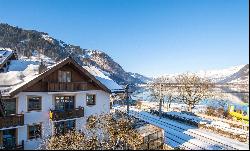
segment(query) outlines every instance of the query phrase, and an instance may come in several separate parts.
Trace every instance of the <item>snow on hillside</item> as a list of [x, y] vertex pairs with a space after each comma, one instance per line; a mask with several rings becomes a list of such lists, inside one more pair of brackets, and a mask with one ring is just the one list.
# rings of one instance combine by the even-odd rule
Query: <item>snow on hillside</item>
[[50, 42], [53, 43], [53, 39], [48, 35], [44, 35], [43, 33], [42, 38], [45, 39], [45, 40]]
[[150, 82], [153, 80], [150, 78], [137, 73], [127, 72], [133, 77], [139, 79], [143, 82], [146, 83]]
[[229, 83], [238, 83], [245, 84], [249, 84], [249, 64], [246, 65], [237, 72], [228, 77], [222, 81], [220, 82]]
[[29, 58], [25, 56], [20, 56], [19, 58], [20, 60], [24, 60], [26, 62], [28, 61], [39, 62], [43, 61], [43, 63], [48, 66], [49, 66], [56, 63], [55, 60], [54, 60], [47, 56], [39, 53], [37, 50], [33, 50], [32, 56], [29, 57]]
[[228, 68], [223, 69], [209, 70], [202, 70], [198, 72], [196, 72], [197, 75], [204, 78], [207, 78], [213, 81], [213, 82], [217, 82], [222, 80], [231, 75], [237, 72], [242, 68], [245, 66], [243, 65], [237, 65], [239, 66], [235, 66]]
[[0, 42], [0, 47], [7, 47], [17, 51], [18, 55], [32, 56], [32, 50], [39, 50], [40, 53], [49, 57], [55, 60], [60, 60], [70, 55], [80, 64], [90, 65], [91, 66], [95, 66], [109, 73], [111, 78], [120, 84], [126, 84], [124, 83], [135, 84], [139, 84], [144, 83], [139, 79], [135, 78], [130, 75], [123, 69], [121, 65], [114, 61], [109, 55], [102, 51], [98, 51], [94, 50], [84, 49], [79, 46], [74, 45], [66, 43], [49, 35], [45, 32], [41, 32], [34, 30], [27, 30], [17, 27], [11, 26], [7, 24], [0, 23], [1, 34], [0, 35]]

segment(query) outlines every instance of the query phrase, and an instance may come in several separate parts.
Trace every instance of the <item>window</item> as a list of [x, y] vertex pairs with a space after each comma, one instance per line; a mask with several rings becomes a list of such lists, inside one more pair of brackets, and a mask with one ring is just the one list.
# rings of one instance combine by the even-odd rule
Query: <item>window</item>
[[28, 126], [28, 137], [29, 139], [40, 138], [41, 136], [41, 124], [35, 124], [37, 125], [32, 125]]
[[96, 103], [96, 96], [93, 94], [87, 94], [86, 98], [87, 104], [88, 105], [95, 105]]
[[71, 72], [69, 71], [63, 71], [59, 70], [58, 73], [58, 81], [61, 82], [71, 82]]
[[71, 120], [67, 121], [55, 122], [55, 127], [54, 131], [55, 129], [55, 134], [58, 135], [67, 133], [69, 131], [73, 131], [75, 128], [75, 120]]
[[37, 110], [41, 110], [41, 97], [33, 96], [29, 96], [28, 99], [28, 111]]
[[67, 110], [74, 109], [74, 96], [56, 96], [55, 99], [55, 110]]
[[5, 109], [5, 114], [7, 115], [16, 114], [16, 98], [12, 98], [14, 99], [9, 99], [3, 100], [3, 102]]

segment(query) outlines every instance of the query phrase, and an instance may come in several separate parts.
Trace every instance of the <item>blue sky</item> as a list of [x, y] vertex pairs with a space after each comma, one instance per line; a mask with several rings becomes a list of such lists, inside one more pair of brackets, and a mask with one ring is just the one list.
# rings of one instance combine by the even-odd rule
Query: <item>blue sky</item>
[[127, 71], [140, 73], [148, 76], [152, 76], [169, 73], [192, 71], [197, 71], [203, 69], [218, 69], [237, 65], [249, 63], [249, 13], [248, 0], [52, 0], [0, 0], [0, 22], [7, 23], [14, 26], [46, 32], [51, 36], [71, 44], [77, 45], [89, 49], [98, 49], [107, 53]]

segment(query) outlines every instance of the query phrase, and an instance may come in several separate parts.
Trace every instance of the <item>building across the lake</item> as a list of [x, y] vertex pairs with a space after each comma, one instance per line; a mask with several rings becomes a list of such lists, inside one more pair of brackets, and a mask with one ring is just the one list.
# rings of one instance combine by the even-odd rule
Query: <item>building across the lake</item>
[[27, 149], [36, 149], [41, 142], [42, 138], [57, 134], [61, 134], [73, 129], [81, 130], [86, 122], [86, 120], [90, 115], [110, 112], [110, 94], [118, 90], [122, 90], [122, 88], [112, 80], [100, 73], [99, 70], [89, 67], [81, 67], [71, 56], [54, 65], [44, 69], [32, 76], [28, 76], [19, 81], [14, 85], [0, 85], [1, 92], [0, 99], [0, 148], [4, 149], [8, 148]]

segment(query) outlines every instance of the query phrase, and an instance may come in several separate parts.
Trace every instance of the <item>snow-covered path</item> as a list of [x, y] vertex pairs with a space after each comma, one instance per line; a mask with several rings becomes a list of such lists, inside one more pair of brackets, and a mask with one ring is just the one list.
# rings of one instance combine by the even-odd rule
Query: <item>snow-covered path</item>
[[[208, 132], [205, 130], [194, 127], [180, 123], [176, 121], [164, 118], [160, 118], [151, 114], [147, 112], [142, 111], [132, 107], [130, 109], [130, 115], [134, 116], [164, 129], [165, 135], [165, 143], [173, 147], [181, 147], [185, 149], [199, 150], [203, 149], [210, 150], [226, 150], [249, 149], [248, 144], [242, 143], [236, 140], [230, 139], [214, 133]], [[123, 109], [121, 108], [116, 108], [119, 109]]]

